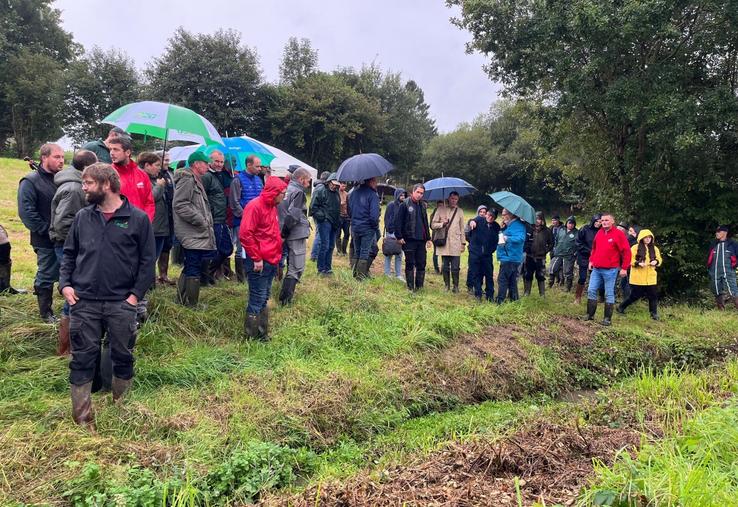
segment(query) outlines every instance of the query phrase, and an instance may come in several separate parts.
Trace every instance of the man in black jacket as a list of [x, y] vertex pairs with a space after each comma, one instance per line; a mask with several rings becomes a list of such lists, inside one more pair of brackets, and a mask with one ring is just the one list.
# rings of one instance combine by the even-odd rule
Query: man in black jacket
[[52, 309], [53, 295], [53, 286], [59, 277], [59, 265], [54, 248], [54, 244], [49, 235], [49, 228], [51, 224], [51, 213], [52, 201], [57, 189], [54, 179], [55, 174], [62, 170], [64, 163], [64, 150], [57, 144], [44, 144], [40, 149], [41, 163], [37, 171], [32, 171], [21, 179], [18, 194], [18, 205], [19, 215], [23, 223], [30, 232], [31, 244], [37, 257], [37, 271], [34, 283], [34, 292], [37, 296], [39, 311], [42, 319], [50, 323], [57, 321]]
[[494, 208], [483, 215], [478, 214], [468, 225], [469, 230], [467, 239], [469, 243], [469, 269], [474, 289], [474, 294], [477, 300], [482, 300], [482, 284], [486, 281], [485, 294], [487, 302], [494, 302], [493, 259], [493, 255], [497, 248], [500, 230], [500, 225], [495, 221], [497, 214]]
[[427, 205], [423, 199], [425, 186], [419, 183], [414, 185], [410, 198], [405, 200], [398, 208], [395, 225], [395, 236], [402, 245], [405, 256], [405, 269], [406, 283], [410, 291], [417, 291], [423, 288], [427, 258], [426, 249], [430, 247], [430, 232], [427, 211]]
[[136, 310], [138, 301], [143, 298], [154, 280], [156, 255], [153, 230], [147, 214], [131, 205], [125, 197], [120, 195], [120, 178], [110, 164], [96, 163], [84, 170], [82, 177], [86, 199], [91, 205], [84, 208], [76, 215], [65, 243], [60, 273], [60, 290], [71, 308], [71, 329], [72, 359], [70, 363], [70, 380], [73, 418], [76, 423], [94, 429], [94, 419], [91, 403], [91, 392], [97, 358], [100, 354], [101, 335], [106, 331], [110, 341], [113, 368], [112, 389], [113, 401], [119, 401], [131, 385], [134, 360], [132, 352], [136, 339]]

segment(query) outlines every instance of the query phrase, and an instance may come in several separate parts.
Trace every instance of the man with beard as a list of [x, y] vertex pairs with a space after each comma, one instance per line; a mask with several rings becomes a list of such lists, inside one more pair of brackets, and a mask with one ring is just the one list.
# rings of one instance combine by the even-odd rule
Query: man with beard
[[52, 308], [53, 298], [53, 287], [59, 276], [59, 263], [54, 248], [54, 243], [49, 235], [52, 201], [57, 189], [54, 179], [55, 175], [62, 170], [64, 163], [64, 151], [58, 144], [44, 144], [40, 149], [41, 162], [37, 171], [32, 171], [21, 179], [17, 198], [19, 217], [30, 233], [31, 244], [37, 257], [37, 270], [34, 282], [34, 291], [36, 295], [41, 318], [48, 323], [52, 323], [56, 321]]
[[82, 175], [83, 190], [90, 205], [82, 209], [75, 217], [64, 246], [60, 277], [61, 292], [71, 309], [71, 329], [72, 359], [70, 363], [72, 414], [75, 422], [94, 431], [94, 418], [91, 400], [92, 383], [101, 345], [101, 336], [106, 332], [110, 342], [113, 374], [112, 383], [112, 397], [117, 403], [124, 395], [132, 383], [134, 358], [132, 352], [136, 339], [136, 306], [155, 279], [155, 244], [152, 226], [146, 214], [130, 204], [127, 198], [120, 194], [120, 179], [116, 171], [108, 164], [96, 163], [85, 169]]

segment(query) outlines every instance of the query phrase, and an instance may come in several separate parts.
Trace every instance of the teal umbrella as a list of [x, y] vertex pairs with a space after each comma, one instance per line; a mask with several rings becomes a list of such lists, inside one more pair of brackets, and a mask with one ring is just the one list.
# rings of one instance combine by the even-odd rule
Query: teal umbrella
[[489, 195], [496, 203], [530, 224], [535, 224], [536, 210], [521, 197], [509, 191], [501, 191]]
[[103, 119], [102, 123], [114, 125], [130, 133], [143, 135], [163, 139], [166, 148], [167, 140], [187, 141], [198, 144], [218, 144], [223, 145], [223, 140], [215, 128], [207, 119], [191, 110], [183, 107], [165, 103], [150, 101], [144, 101], [124, 105]]

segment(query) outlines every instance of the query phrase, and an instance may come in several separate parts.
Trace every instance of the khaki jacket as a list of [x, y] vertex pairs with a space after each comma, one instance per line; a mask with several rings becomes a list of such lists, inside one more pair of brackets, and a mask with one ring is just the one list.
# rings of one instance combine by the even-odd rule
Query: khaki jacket
[[465, 223], [463, 210], [459, 207], [455, 208], [451, 208], [446, 205], [439, 205], [434, 215], [431, 225], [431, 230], [437, 230], [443, 228], [446, 217], [450, 220], [456, 209], [456, 213], [453, 219], [453, 223], [448, 224], [448, 230], [446, 244], [441, 247], [436, 247], [436, 254], [440, 256], [461, 256], [462, 250], [466, 243], [464, 228]]
[[202, 185], [189, 167], [176, 171], [174, 176], [175, 188], [173, 204], [174, 231], [183, 248], [195, 250], [215, 250], [215, 241], [213, 225], [213, 220], [206, 193]]

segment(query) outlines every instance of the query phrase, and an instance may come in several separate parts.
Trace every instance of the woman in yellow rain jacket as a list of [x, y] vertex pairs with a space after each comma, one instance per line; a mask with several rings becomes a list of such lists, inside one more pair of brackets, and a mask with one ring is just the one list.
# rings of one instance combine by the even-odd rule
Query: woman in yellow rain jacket
[[631, 287], [631, 295], [617, 307], [617, 312], [623, 314], [628, 306], [645, 296], [648, 300], [650, 314], [653, 320], [659, 320], [657, 309], [658, 303], [657, 276], [657, 268], [662, 264], [662, 258], [659, 249], [655, 245], [655, 239], [652, 232], [646, 228], [639, 232], [636, 244], [631, 247], [632, 259], [632, 266], [629, 280]]

